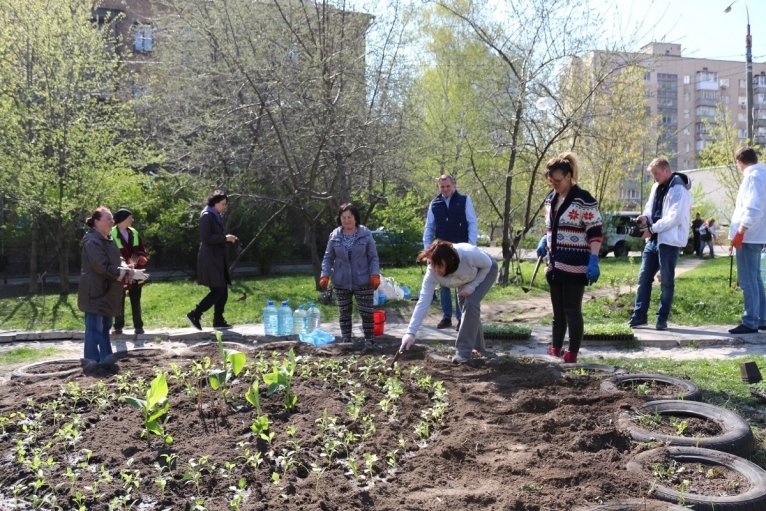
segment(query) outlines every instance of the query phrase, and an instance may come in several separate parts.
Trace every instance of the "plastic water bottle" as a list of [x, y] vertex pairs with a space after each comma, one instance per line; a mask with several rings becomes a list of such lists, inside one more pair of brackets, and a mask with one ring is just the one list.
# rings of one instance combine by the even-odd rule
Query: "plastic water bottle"
[[266, 306], [263, 310], [263, 315], [264, 331], [266, 335], [271, 335], [275, 336], [278, 335], [278, 312], [272, 300], [268, 300]]
[[319, 328], [321, 319], [321, 313], [314, 303], [311, 303], [309, 308], [306, 314], [306, 331], [309, 333]]
[[293, 334], [299, 335], [306, 332], [306, 311], [303, 306], [299, 306], [294, 312], [293, 317], [293, 323], [294, 321], [293, 330]]
[[278, 310], [278, 335], [283, 336], [291, 335], [293, 332], [293, 313], [291, 308], [290, 308], [288, 300], [283, 301], [281, 306]]

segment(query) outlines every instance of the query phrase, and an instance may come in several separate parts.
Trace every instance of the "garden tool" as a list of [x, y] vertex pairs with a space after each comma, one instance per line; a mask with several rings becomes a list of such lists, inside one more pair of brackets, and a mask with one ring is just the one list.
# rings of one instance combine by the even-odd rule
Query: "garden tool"
[[537, 260], [537, 262], [530, 281], [529, 287], [522, 286], [522, 289], [524, 293], [528, 293], [530, 291], [535, 279], [541, 264], [543, 257], [539, 256]]
[[392, 361], [391, 362], [390, 367], [393, 369], [396, 362], [399, 358], [403, 352], [400, 350], [396, 352]]
[[730, 289], [732, 285], [733, 271], [733, 251], [734, 250], [730, 249], [730, 264], [729, 283], [729, 287]]

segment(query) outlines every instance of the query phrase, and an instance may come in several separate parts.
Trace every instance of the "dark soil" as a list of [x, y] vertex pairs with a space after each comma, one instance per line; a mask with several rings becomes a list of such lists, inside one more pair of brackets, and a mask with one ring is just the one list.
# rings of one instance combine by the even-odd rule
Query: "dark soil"
[[645, 429], [653, 433], [665, 435], [694, 438], [712, 437], [720, 435], [723, 431], [721, 427], [717, 422], [699, 417], [662, 414], [657, 414], [656, 416], [652, 415], [633, 418], [634, 422], [641, 425]]
[[[385, 336], [376, 349], [358, 356], [338, 346], [318, 350], [293, 343], [237, 347], [247, 355], [247, 366], [231, 384], [227, 401], [196, 375], [207, 374], [206, 355], [216, 368], [222, 366], [216, 346], [195, 347], [182, 351], [136, 351], [90, 376], [18, 379], [0, 387], [0, 509], [79, 509], [173, 509], [225, 510], [241, 499], [240, 509], [257, 510], [519, 510], [561, 510], [629, 497], [644, 497], [649, 480], [627, 472], [625, 466], [634, 453], [644, 449], [614, 427], [618, 412], [640, 406], [645, 400], [637, 396], [603, 394], [599, 389], [600, 379], [608, 373], [582, 371], [574, 377], [548, 361], [518, 358], [476, 359], [469, 365], [453, 366], [447, 357], [418, 346], [403, 356], [392, 371], [390, 361], [400, 341]], [[165, 430], [175, 441], [166, 446], [156, 434], [142, 440], [143, 416], [118, 398], [123, 394], [143, 397], [159, 367], [168, 375], [170, 408]], [[294, 347], [299, 357], [292, 389], [298, 400], [296, 410], [284, 411], [284, 389], [268, 396], [261, 375], [286, 360], [289, 347]], [[243, 396], [253, 381], [260, 381], [262, 415], [267, 415], [274, 438], [271, 444], [253, 433], [250, 426], [258, 415]], [[402, 383], [402, 397], [386, 410], [380, 405], [390, 394], [392, 376]], [[443, 418], [438, 412], [438, 381], [442, 381], [449, 400]], [[352, 421], [353, 402], [360, 403], [358, 419]], [[337, 443], [330, 460], [327, 447]]]

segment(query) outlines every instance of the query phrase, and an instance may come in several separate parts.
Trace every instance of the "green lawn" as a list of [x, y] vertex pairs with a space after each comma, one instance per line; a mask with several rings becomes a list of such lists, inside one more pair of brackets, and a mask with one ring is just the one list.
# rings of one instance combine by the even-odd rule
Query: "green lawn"
[[[671, 322], [684, 325], [715, 324], [736, 324], [742, 311], [742, 298], [740, 292], [728, 288], [729, 263], [726, 257], [705, 261], [696, 269], [678, 277]], [[307, 274], [291, 274], [259, 278], [238, 279], [230, 290], [229, 302], [226, 309], [226, 318], [231, 324], [260, 323], [266, 299], [282, 300], [289, 299], [292, 307], [317, 299], [313, 278]], [[76, 303], [76, 294], [65, 296], [49, 294], [0, 299], [0, 328], [36, 330], [53, 329], [82, 330], [83, 320]], [[640, 263], [640, 258], [608, 258], [601, 261], [602, 276], [593, 288], [615, 290], [607, 297], [589, 301], [583, 305], [586, 324], [601, 324], [627, 322], [634, 299], [634, 286], [631, 293], [616, 297], [618, 288], [635, 283]], [[149, 328], [156, 326], [176, 327], [187, 326], [185, 315], [206, 293], [206, 289], [189, 280], [179, 280], [171, 282], [150, 282], [144, 288], [142, 303], [145, 325]], [[494, 286], [486, 300], [493, 302], [521, 299], [526, 296], [547, 296], [547, 284], [541, 270], [530, 293], [526, 295], [518, 284], [504, 287]], [[384, 274], [409, 287], [414, 296], [420, 287], [424, 269], [418, 265], [406, 268], [384, 269]], [[521, 283], [528, 285], [534, 266], [533, 262], [526, 261], [521, 264]], [[324, 319], [331, 320], [337, 317], [337, 307], [320, 305]], [[388, 301], [384, 308], [397, 309], [411, 304], [401, 301]], [[654, 287], [652, 311], [656, 310], [659, 288]], [[208, 313], [203, 319], [203, 324], [209, 326], [212, 314]], [[244, 292], [246, 298], [240, 301]]]

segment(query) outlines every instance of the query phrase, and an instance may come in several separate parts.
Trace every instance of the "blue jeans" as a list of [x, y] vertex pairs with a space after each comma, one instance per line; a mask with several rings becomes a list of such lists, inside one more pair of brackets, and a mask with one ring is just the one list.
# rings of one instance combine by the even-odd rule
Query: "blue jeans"
[[674, 295], [674, 289], [675, 269], [680, 250], [678, 247], [663, 244], [658, 246], [656, 241], [649, 240], [646, 244], [642, 256], [642, 261], [638, 277], [638, 284], [635, 303], [631, 318], [631, 322], [642, 323], [647, 322], [648, 310], [650, 304], [652, 285], [655, 276], [659, 270], [661, 281], [661, 288], [659, 308], [657, 314], [657, 321], [667, 321], [670, 313]]
[[742, 324], [755, 330], [760, 326], [766, 326], [766, 298], [764, 290], [764, 286], [760, 272], [760, 258], [763, 244], [743, 243], [742, 247], [736, 250], [737, 272], [740, 287], [743, 291], [745, 312], [742, 317]]
[[[457, 291], [447, 287], [441, 286], [440, 293], [440, 301], [444, 319], [445, 318], [451, 319], [452, 315], [452, 293]], [[457, 321], [461, 321], [461, 309], [458, 301], [456, 298], [456, 304], [457, 304], [455, 316]]]
[[114, 320], [109, 316], [104, 316], [92, 313], [85, 313], [84, 357], [85, 358], [101, 363], [107, 356], [112, 354], [112, 350], [109, 331]]

